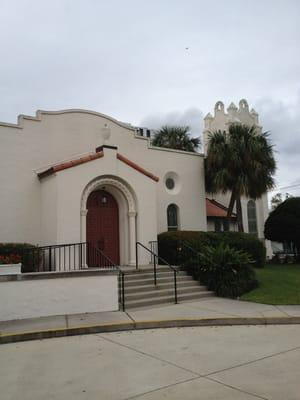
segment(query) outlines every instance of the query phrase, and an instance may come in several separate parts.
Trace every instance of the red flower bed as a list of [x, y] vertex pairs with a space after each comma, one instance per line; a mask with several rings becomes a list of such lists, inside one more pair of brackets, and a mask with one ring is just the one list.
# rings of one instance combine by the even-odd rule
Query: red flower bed
[[9, 255], [0, 255], [0, 264], [17, 264], [21, 262], [21, 256], [17, 254], [11, 254]]

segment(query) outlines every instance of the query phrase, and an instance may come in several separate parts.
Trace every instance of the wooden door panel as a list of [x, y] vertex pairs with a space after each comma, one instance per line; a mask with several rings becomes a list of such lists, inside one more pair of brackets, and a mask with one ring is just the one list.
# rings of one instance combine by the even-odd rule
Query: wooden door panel
[[[119, 220], [118, 205], [114, 197], [109, 193], [103, 190], [98, 190], [91, 193], [87, 201], [87, 242], [91, 244], [91, 247], [99, 247], [107, 257], [108, 256], [114, 263], [119, 264]], [[92, 261], [93, 257], [89, 256], [88, 259], [88, 264], [91, 268], [94, 261]]]

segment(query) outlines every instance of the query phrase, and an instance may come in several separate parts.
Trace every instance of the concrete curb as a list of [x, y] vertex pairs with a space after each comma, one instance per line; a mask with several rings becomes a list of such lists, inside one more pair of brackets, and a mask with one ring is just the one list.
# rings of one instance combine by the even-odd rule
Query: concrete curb
[[69, 336], [91, 334], [112, 332], [133, 330], [148, 329], [170, 328], [181, 327], [210, 326], [226, 326], [249, 325], [277, 325], [300, 324], [300, 316], [298, 317], [245, 317], [211, 318], [195, 318], [163, 320], [149, 320], [136, 322], [114, 323], [91, 325], [86, 325], [74, 327], [29, 331], [24, 332], [0, 334], [0, 344], [12, 343], [31, 340], [37, 340]]

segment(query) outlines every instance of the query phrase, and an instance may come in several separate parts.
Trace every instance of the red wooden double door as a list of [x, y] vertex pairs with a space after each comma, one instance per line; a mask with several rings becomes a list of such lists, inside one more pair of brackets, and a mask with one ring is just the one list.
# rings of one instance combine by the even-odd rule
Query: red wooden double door
[[[87, 201], [87, 225], [86, 229], [87, 241], [91, 246], [91, 249], [98, 248], [118, 266], [120, 262], [119, 257], [119, 214], [118, 205], [115, 199], [111, 194], [104, 190], [97, 190], [90, 194]], [[87, 262], [89, 267], [95, 267], [95, 258], [92, 254], [93, 250], [90, 250], [87, 255]]]

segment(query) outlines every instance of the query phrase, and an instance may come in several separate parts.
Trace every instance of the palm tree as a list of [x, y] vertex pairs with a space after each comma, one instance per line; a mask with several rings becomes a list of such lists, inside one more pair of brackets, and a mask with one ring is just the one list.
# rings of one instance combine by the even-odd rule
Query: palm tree
[[236, 203], [237, 218], [239, 231], [243, 232], [243, 227], [241, 201], [241, 196], [244, 195], [253, 199], [257, 199], [268, 190], [274, 187], [274, 181], [273, 176], [276, 169], [276, 164], [273, 153], [273, 147], [269, 140], [269, 134], [266, 132], [259, 134], [254, 126], [250, 127], [239, 123], [235, 123], [229, 126], [228, 133], [224, 131], [217, 131], [209, 135], [207, 156], [205, 162], [206, 184], [206, 188], [209, 193], [226, 192], [231, 191], [231, 196], [227, 216], [230, 219], [235, 203]]
[[152, 143], [153, 146], [162, 147], [192, 152], [196, 152], [199, 146], [200, 142], [200, 138], [194, 138], [189, 134], [190, 130], [189, 126], [169, 126], [165, 125], [155, 133]]

